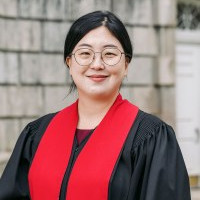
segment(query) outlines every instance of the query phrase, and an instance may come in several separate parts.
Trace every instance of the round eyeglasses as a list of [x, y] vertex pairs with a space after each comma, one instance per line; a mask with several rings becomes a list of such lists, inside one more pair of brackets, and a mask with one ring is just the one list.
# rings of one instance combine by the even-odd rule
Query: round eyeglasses
[[76, 61], [79, 65], [86, 66], [91, 64], [95, 58], [95, 54], [98, 53], [102, 54], [101, 55], [101, 58], [103, 62], [107, 65], [112, 66], [118, 64], [121, 59], [123, 53], [124, 55], [125, 53], [120, 51], [119, 49], [115, 48], [106, 48], [100, 52], [94, 52], [93, 50], [86, 48], [82, 48], [75, 51], [75, 53], [70, 54], [73, 55], [74, 55]]

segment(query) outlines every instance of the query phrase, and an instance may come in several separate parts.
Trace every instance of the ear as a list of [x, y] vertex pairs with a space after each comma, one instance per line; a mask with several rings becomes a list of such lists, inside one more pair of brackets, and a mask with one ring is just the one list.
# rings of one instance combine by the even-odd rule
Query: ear
[[66, 63], [69, 68], [71, 67], [71, 57], [69, 55], [66, 59]]
[[66, 63], [68, 68], [69, 68], [69, 72], [71, 76], [71, 57], [69, 55], [66, 59]]
[[125, 61], [125, 71], [124, 76], [127, 76], [128, 72], [129, 60], [127, 58]]

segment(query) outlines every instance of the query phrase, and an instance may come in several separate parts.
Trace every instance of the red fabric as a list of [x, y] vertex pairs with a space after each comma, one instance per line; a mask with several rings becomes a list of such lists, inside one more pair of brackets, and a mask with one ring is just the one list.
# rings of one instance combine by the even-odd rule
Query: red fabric
[[55, 200], [59, 199], [60, 188], [64, 175], [70, 156], [74, 138], [74, 136], [78, 121], [78, 112], [77, 108], [78, 102], [76, 102], [68, 107], [60, 111], [52, 120], [46, 130], [41, 140], [31, 165], [28, 176], [31, 200]]
[[76, 135], [78, 144], [79, 146], [81, 142], [89, 135], [92, 130], [92, 129], [87, 130], [89, 129], [76, 129]]
[[[113, 170], [124, 144], [125, 140], [138, 112], [138, 108], [125, 100], [122, 100], [121, 95], [119, 95], [115, 102], [99, 125], [95, 130], [80, 153], [74, 165], [69, 179], [66, 198], [68, 200], [88, 200], [92, 199], [99, 200], [108, 200], [108, 191], [109, 181]], [[40, 143], [29, 172], [29, 182], [31, 198], [33, 200], [40, 200], [59, 199], [60, 188], [62, 181], [69, 159], [72, 147], [75, 132], [78, 120], [77, 102], [58, 113], [54, 118], [48, 127]]]

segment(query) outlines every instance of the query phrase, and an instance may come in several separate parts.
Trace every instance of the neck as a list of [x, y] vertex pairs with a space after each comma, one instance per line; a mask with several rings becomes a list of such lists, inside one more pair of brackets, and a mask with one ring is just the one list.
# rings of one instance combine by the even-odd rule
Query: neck
[[84, 129], [94, 129], [99, 124], [115, 101], [118, 95], [118, 93], [117, 93], [114, 95], [109, 97], [103, 98], [93, 98], [86, 96], [82, 97], [84, 96], [79, 95], [78, 108], [79, 119], [78, 126], [77, 128]]

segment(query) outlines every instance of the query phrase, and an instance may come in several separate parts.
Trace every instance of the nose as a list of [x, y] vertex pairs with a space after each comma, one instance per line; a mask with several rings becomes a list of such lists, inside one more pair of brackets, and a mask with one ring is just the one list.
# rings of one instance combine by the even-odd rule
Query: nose
[[91, 64], [90, 63], [90, 68], [98, 70], [104, 69], [105, 67], [103, 61], [101, 57], [101, 52], [95, 52], [93, 60]]

